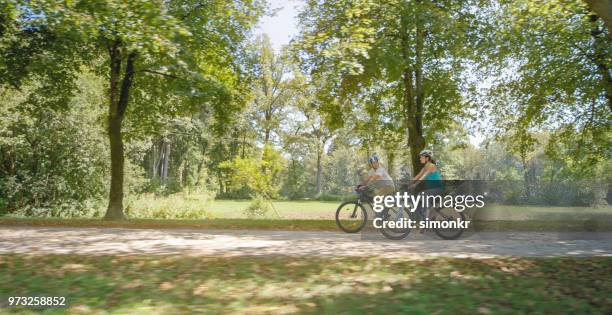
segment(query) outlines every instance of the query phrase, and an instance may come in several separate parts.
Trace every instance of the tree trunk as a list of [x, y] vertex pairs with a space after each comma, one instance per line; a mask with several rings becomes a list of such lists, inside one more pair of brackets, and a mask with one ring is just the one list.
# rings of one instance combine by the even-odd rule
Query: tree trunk
[[129, 99], [129, 91], [131, 87], [134, 73], [134, 63], [137, 55], [133, 52], [127, 56], [126, 65], [124, 75], [119, 87], [122, 60], [120, 48], [121, 44], [119, 41], [114, 41], [109, 48], [110, 62], [110, 75], [108, 131], [110, 145], [111, 159], [111, 179], [109, 197], [109, 202], [105, 218], [111, 220], [118, 220], [126, 218], [123, 211], [123, 199], [124, 193], [123, 189], [124, 173], [124, 149], [121, 131], [122, 123]]
[[270, 129], [266, 128], [264, 134], [264, 145], [268, 144], [269, 139], [270, 137], [270, 133], [271, 133]]
[[608, 64], [606, 61], [608, 57], [607, 52], [607, 46], [609, 42], [605, 37], [606, 36], [604, 30], [597, 25], [597, 20], [600, 18], [596, 15], [591, 15], [590, 20], [592, 24], [591, 35], [593, 39], [594, 61], [597, 67], [597, 71], [601, 78], [601, 81], [605, 91], [605, 95], [608, 107], [612, 112], [612, 77], [609, 70]]
[[151, 166], [150, 164], [151, 170], [151, 174], [150, 178], [154, 180], [157, 176], [158, 164], [158, 159], [157, 144], [154, 140], [151, 150]]
[[318, 144], [317, 151], [317, 158], [316, 169], [317, 167], [316, 174], [316, 195], [317, 197], [321, 195], [322, 191], [322, 165], [321, 161], [322, 157], [322, 151], [324, 151], [320, 148], [320, 144]]
[[386, 150], [387, 156], [387, 172], [392, 176], [393, 176], [394, 170], [395, 156], [395, 152], [393, 152], [393, 149], [389, 149], [391, 150]]
[[168, 178], [169, 166], [169, 160], [171, 148], [171, 144], [165, 139], [164, 138], [163, 148], [162, 146], [163, 155], [163, 159], [161, 175], [161, 181], [162, 183], [166, 183]]
[[418, 153], [425, 148], [425, 142], [423, 134], [424, 98], [422, 62], [423, 40], [424, 34], [423, 30], [422, 19], [419, 14], [419, 7], [415, 11], [416, 37], [415, 56], [416, 54], [415, 71], [416, 108], [413, 112], [414, 116], [411, 118], [414, 124], [412, 130], [410, 137], [410, 146], [412, 153], [412, 159], [415, 172], [419, 172], [423, 165], [419, 161]]
[[164, 155], [164, 149], [165, 141], [163, 137], [161, 137], [159, 141], [156, 142], [154, 146], [155, 148], [155, 173], [153, 178], [155, 179], [159, 178], [161, 183]]
[[521, 157], [523, 168], [523, 177], [524, 181], [525, 197], [526, 197], [528, 202], [531, 201], [533, 194], [533, 186], [531, 181], [530, 170], [531, 169], [530, 165], [531, 163], [524, 157], [524, 153], [521, 153], [522, 157]]
[[242, 133], [242, 139], [241, 154], [241, 158], [244, 158], [245, 156], [246, 137], [246, 128]]
[[221, 194], [225, 193], [224, 188], [222, 176], [220, 169], [219, 171], [218, 169], [217, 174], [219, 189], [219, 193]]
[[123, 206], [123, 192], [124, 170], [124, 150], [121, 132], [121, 118], [110, 116], [108, 130], [109, 134], [111, 158], [111, 182], [108, 208], [105, 217], [107, 219], [124, 219]]
[[166, 144], [166, 148], [164, 164], [165, 181], [167, 182], [170, 175], [169, 170], [169, 165], [171, 153], [171, 143], [168, 141]]
[[[413, 69], [410, 64], [410, 48], [408, 40], [407, 27], [408, 19], [404, 14], [402, 21], [402, 48], [405, 67], [403, 74], [403, 81], [404, 89], [403, 102], [404, 122], [408, 138], [408, 146], [410, 149], [410, 155], [412, 163], [413, 173], [416, 174], [421, 170], [422, 166], [419, 159], [418, 154], [425, 146], [425, 141], [423, 135], [423, 128], [422, 124], [423, 110], [424, 92], [422, 84], [422, 66], [423, 32], [417, 9], [415, 14], [416, 28], [416, 44], [415, 49], [416, 57], [416, 61]], [[413, 85], [413, 73], [415, 77], [416, 87]], [[416, 92], [416, 101], [413, 92], [413, 88]]]
[[612, 2], [609, 0], [585, 0], [588, 4], [590, 9], [597, 14], [597, 16], [601, 17], [604, 22], [610, 33], [612, 33]]

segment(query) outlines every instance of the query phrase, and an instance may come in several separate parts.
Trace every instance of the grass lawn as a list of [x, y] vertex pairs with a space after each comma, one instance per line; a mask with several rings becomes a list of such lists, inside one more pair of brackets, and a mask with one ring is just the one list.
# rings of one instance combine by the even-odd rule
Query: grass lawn
[[88, 314], [102, 313], [119, 314], [131, 313], [148, 314], [232, 313], [237, 314], [303, 313], [308, 314], [398, 314], [402, 313], [425, 314], [504, 314], [527, 313], [554, 314], [610, 314], [612, 310], [612, 258], [552, 258], [526, 259], [510, 258], [477, 260], [467, 259], [436, 259], [419, 261], [402, 259], [364, 258], [265, 257], [205, 258], [165, 256], [128, 257], [110, 256], [99, 257], [66, 255], [44, 256], [0, 255], [0, 296], [4, 297], [2, 313], [14, 312], [27, 313], [35, 311], [25, 308], [6, 308], [6, 296], [66, 296], [68, 309], [47, 309], [48, 314], [66, 312]]
[[[335, 212], [341, 202], [315, 201], [274, 201], [273, 204], [282, 218], [301, 219], [315, 219], [334, 220]], [[243, 210], [249, 206], [250, 200], [215, 200], [206, 206], [207, 212], [211, 214], [214, 218], [245, 218]], [[268, 218], [275, 218], [274, 213], [269, 213]]]
[[[339, 231], [334, 222], [335, 212], [340, 202], [314, 201], [273, 201], [280, 217], [271, 212], [259, 219], [248, 219], [243, 211], [251, 202], [247, 200], [212, 200], [196, 195], [175, 194], [167, 197], [156, 197], [152, 195], [144, 195], [127, 203], [126, 212], [130, 220], [118, 222], [109, 222], [94, 218], [63, 219], [47, 218], [0, 217], [0, 226], [51, 226], [96, 227], [159, 228], [200, 228], [294, 230], [314, 230]], [[487, 230], [519, 230], [578, 231], [587, 230], [612, 231], [612, 207], [595, 208], [579, 207], [510, 206], [506, 205], [491, 205], [480, 212], [475, 223], [478, 229]]]

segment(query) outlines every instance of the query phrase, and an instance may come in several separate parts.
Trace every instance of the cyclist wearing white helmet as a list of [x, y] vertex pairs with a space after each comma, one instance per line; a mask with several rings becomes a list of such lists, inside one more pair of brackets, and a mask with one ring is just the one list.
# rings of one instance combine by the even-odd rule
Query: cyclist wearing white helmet
[[360, 189], [363, 190], [367, 186], [374, 187], [374, 195], [387, 195], [395, 192], [395, 187], [393, 181], [391, 177], [386, 170], [380, 163], [380, 158], [376, 155], [374, 155], [369, 158], [368, 162], [371, 169], [368, 177], [361, 183]]
[[425, 165], [421, 170], [412, 180], [411, 188], [415, 187], [418, 183], [424, 180], [426, 183], [426, 189], [440, 188], [442, 184], [442, 177], [433, 158], [433, 152], [430, 150], [424, 150], [419, 153], [420, 162]]

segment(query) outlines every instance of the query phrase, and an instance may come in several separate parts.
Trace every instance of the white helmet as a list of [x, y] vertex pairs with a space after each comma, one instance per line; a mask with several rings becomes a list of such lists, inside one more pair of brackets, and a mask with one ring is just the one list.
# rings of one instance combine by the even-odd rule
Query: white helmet
[[422, 150], [419, 154], [419, 156], [425, 156], [431, 158], [433, 158], [433, 152], [430, 150]]

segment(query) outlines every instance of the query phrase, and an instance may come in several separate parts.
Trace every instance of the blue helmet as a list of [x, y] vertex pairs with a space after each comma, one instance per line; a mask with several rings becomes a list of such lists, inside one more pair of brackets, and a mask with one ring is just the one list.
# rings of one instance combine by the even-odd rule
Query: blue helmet
[[380, 158], [379, 160], [379, 157], [375, 154], [371, 156], [368, 161], [370, 165], [371, 164], [374, 162], [379, 162]]

